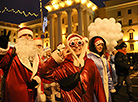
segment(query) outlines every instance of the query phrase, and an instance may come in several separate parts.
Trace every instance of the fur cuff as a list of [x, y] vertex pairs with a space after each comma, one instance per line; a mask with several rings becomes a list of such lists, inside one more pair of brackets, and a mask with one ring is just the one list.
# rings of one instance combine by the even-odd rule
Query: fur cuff
[[37, 89], [37, 102], [46, 102], [46, 97], [45, 93], [41, 90], [41, 83], [40, 85]]
[[0, 48], [0, 55], [5, 55], [9, 49], [10, 47], [8, 45], [7, 49]]
[[41, 84], [41, 80], [39, 76], [35, 76], [33, 79], [37, 81], [38, 85], [34, 87], [37, 88], [39, 88], [37, 87]]
[[57, 50], [55, 51], [51, 54], [51, 55], [55, 61], [59, 64], [63, 62], [65, 60], [61, 58], [58, 54], [58, 50]]

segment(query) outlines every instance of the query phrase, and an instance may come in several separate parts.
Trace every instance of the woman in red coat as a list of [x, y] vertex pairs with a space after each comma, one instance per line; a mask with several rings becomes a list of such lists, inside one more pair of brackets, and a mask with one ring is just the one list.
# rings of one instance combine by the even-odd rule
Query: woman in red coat
[[88, 39], [82, 37], [82, 36], [72, 33], [74, 34], [70, 34], [67, 39], [67, 44], [68, 48], [62, 49], [58, 49], [53, 52], [51, 57], [46, 61], [43, 64], [41, 69], [40, 70], [40, 76], [48, 80], [57, 82], [62, 79], [75, 73], [80, 71], [81, 68], [83, 68], [83, 70], [81, 74], [80, 75], [80, 79], [82, 83], [84, 90], [85, 88], [86, 93], [84, 94], [83, 95], [81, 84], [79, 81], [77, 85], [74, 89], [73, 89], [69, 91], [64, 91], [66, 90], [61, 89], [62, 99], [63, 102], [84, 102], [82, 101], [89, 102], [94, 102], [94, 92], [96, 96], [98, 101], [99, 102], [106, 102], [105, 94], [104, 91], [101, 78], [97, 68], [93, 61], [90, 59], [88, 59], [86, 55], [88, 43]]

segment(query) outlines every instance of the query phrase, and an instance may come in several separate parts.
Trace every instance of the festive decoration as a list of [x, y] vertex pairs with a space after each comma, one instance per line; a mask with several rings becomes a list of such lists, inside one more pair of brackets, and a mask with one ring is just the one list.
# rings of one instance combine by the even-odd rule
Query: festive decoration
[[95, 21], [88, 26], [88, 31], [90, 32], [89, 36], [89, 40], [90, 39], [95, 36], [100, 36], [104, 38], [106, 42], [107, 46], [107, 48], [109, 51], [113, 51], [114, 47], [117, 45], [117, 41], [123, 38], [123, 33], [121, 31], [121, 25], [120, 23], [116, 23], [115, 19], [113, 18], [108, 18], [110, 19], [104, 18], [105, 19], [97, 18], [96, 17]]
[[14, 12], [15, 14], [20, 13], [18, 14], [22, 14], [26, 17], [28, 17], [30, 15], [31, 16], [35, 16], [36, 17], [40, 14], [30, 13], [29, 11], [27, 15], [25, 12], [26, 11], [22, 11], [18, 10], [16, 11], [13, 9], [9, 10], [6, 6], [1, 12], [0, 10], [0, 13], [3, 13], [7, 11], [8, 12]]

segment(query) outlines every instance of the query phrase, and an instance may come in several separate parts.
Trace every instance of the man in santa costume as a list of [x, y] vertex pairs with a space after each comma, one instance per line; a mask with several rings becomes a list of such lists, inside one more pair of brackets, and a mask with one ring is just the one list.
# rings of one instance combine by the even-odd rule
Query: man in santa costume
[[[67, 38], [67, 48], [60, 48], [54, 51], [51, 56], [47, 61], [43, 63], [42, 67], [40, 70], [40, 75], [44, 78], [51, 81], [58, 82], [62, 79], [71, 75], [75, 73], [80, 71], [83, 67], [83, 69], [80, 75], [80, 80], [77, 84], [72, 90], [68, 91], [64, 90], [66, 89], [61, 89], [62, 101], [65, 102], [94, 102], [94, 93], [96, 94], [98, 102], [106, 102], [105, 94], [104, 91], [101, 78], [97, 68], [93, 61], [92, 60], [87, 58], [86, 54], [88, 46], [88, 40], [79, 35], [75, 33], [71, 33]], [[83, 92], [85, 91], [82, 91], [83, 87], [86, 92], [85, 95]]]
[[[12, 59], [12, 52], [14, 48], [8, 46], [8, 42], [10, 34], [6, 35], [6, 32], [5, 34], [0, 36], [0, 67], [6, 75], [5, 85], [4, 94], [4, 102], [33, 102], [37, 99], [43, 99], [41, 93], [41, 79], [38, 75], [38, 68], [42, 66], [40, 66], [39, 58], [37, 52], [36, 47], [33, 43], [33, 32], [30, 28], [26, 27], [25, 27], [18, 29], [17, 41], [15, 45], [16, 52], [16, 56]], [[8, 66], [11, 61], [12, 60], [12, 63], [11, 62], [9, 69]], [[38, 97], [39, 96], [41, 97]]]
[[37, 52], [41, 59], [43, 55], [43, 48], [42, 39], [39, 37], [32, 39], [34, 40], [34, 44], [35, 44], [37, 48]]

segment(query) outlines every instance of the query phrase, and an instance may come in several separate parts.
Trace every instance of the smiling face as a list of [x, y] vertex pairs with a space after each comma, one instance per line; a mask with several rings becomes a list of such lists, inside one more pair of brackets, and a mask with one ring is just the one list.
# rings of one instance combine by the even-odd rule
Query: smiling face
[[80, 55], [82, 50], [83, 44], [82, 40], [76, 39], [72, 41], [71, 41], [69, 45], [73, 51], [74, 51], [76, 55]]
[[98, 53], [102, 52], [103, 48], [103, 43], [101, 43], [96, 46], [95, 47]]

